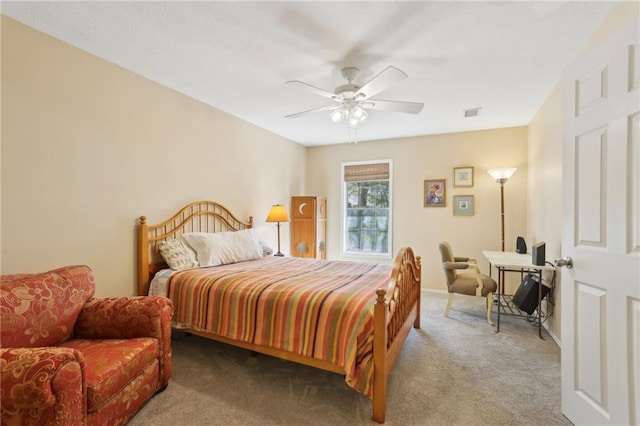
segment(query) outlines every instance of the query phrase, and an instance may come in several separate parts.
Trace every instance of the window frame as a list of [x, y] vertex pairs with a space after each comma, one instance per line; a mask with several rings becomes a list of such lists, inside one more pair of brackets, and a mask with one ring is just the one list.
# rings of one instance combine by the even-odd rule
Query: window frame
[[[391, 259], [393, 256], [393, 222], [392, 218], [393, 212], [393, 161], [390, 159], [344, 162], [341, 163], [341, 218], [342, 222], [341, 231], [341, 255], [348, 257], [362, 257], [384, 259]], [[387, 163], [389, 168], [389, 192], [388, 196], [389, 200], [388, 215], [387, 246], [388, 253], [360, 251], [348, 251], [348, 238], [347, 205], [346, 201], [347, 195], [347, 182], [345, 180], [345, 168], [348, 166], [372, 164], [378, 164], [381, 163]]]

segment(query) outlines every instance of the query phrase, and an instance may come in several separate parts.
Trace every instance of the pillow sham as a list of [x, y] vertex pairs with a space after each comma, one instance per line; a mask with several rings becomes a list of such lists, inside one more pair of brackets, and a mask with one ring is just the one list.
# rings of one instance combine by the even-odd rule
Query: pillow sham
[[164, 241], [160, 241], [158, 244], [158, 248], [162, 257], [170, 268], [176, 270], [180, 270], [199, 266], [196, 258], [183, 243], [183, 242], [177, 239], [169, 239]]
[[263, 255], [254, 229], [248, 229], [239, 231], [215, 233], [189, 233], [183, 234], [183, 239], [197, 252], [197, 259], [201, 267], [222, 265], [261, 258]]

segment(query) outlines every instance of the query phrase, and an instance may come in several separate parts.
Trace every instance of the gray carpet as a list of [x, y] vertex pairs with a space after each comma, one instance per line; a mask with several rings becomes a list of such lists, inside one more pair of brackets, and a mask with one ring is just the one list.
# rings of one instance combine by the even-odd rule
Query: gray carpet
[[[560, 411], [560, 349], [543, 329], [544, 340], [539, 339], [537, 329], [522, 318], [502, 316], [500, 334], [487, 324], [482, 298], [456, 296], [448, 319], [442, 316], [446, 303], [446, 293], [424, 292], [420, 330], [412, 330], [389, 380], [386, 425], [571, 425]], [[152, 398], [131, 421], [129, 425], [371, 425], [371, 401], [347, 386], [342, 376], [262, 355], [252, 358], [248, 351], [193, 336], [186, 336], [173, 340], [173, 376], [166, 390]]]

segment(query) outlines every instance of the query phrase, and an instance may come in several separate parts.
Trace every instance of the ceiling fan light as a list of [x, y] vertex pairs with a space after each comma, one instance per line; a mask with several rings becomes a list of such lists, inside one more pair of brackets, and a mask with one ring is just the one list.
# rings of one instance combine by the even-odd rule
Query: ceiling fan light
[[357, 106], [352, 109], [351, 115], [355, 118], [361, 121], [365, 118], [366, 114], [365, 110], [362, 108], [358, 106]]
[[368, 115], [367, 111], [360, 106], [356, 105], [350, 109], [347, 115], [350, 128], [351, 127], [355, 127], [362, 123], [366, 120]]
[[333, 110], [330, 115], [331, 120], [336, 123], [341, 121], [344, 117], [344, 112], [342, 108], [338, 108], [340, 109]]
[[349, 127], [356, 127], [365, 121], [367, 117], [367, 112], [363, 109], [359, 107], [354, 107], [348, 115], [348, 121]]

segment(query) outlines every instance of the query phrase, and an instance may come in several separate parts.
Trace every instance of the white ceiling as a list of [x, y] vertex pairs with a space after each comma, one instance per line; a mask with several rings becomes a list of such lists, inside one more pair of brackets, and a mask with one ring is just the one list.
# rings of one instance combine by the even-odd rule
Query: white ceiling
[[[364, 83], [391, 64], [405, 71], [409, 77], [375, 97], [379, 99], [424, 102], [425, 108], [417, 115], [372, 110], [357, 136], [360, 141], [527, 125], [561, 77], [563, 71], [603, 21], [614, 2], [572, 1], [538, 2], [506, 1], [439, 2], [435, 1], [319, 2], [299, 1], [277, 2], [17, 2], [1, 1], [2, 13], [84, 50], [293, 141], [309, 146], [347, 142], [351, 137], [345, 125], [331, 122], [326, 111], [288, 120], [283, 116], [330, 104], [330, 100], [301, 89], [284, 85], [287, 80], [299, 80], [330, 91], [344, 82], [339, 70], [347, 65], [361, 68], [360, 83]], [[463, 119], [463, 109], [482, 107], [479, 117]]]

